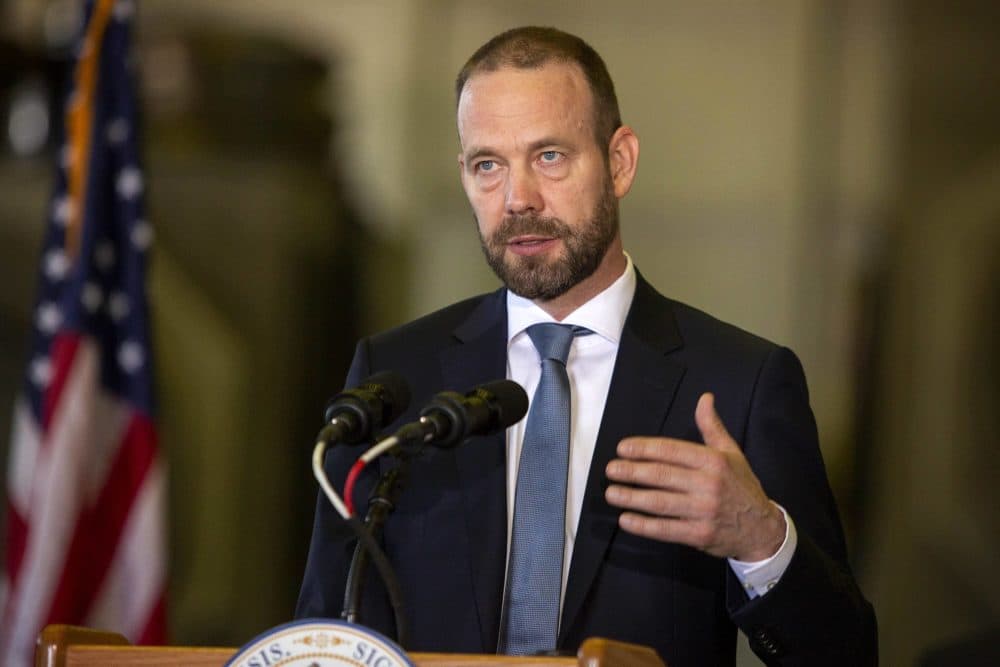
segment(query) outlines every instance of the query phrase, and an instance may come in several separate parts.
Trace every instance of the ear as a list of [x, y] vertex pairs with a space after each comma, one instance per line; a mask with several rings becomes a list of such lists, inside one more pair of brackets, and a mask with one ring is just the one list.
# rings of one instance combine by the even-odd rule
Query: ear
[[629, 191], [636, 175], [639, 153], [639, 141], [637, 136], [629, 126], [623, 125], [616, 130], [609, 143], [609, 164], [615, 195], [619, 199], [625, 196]]

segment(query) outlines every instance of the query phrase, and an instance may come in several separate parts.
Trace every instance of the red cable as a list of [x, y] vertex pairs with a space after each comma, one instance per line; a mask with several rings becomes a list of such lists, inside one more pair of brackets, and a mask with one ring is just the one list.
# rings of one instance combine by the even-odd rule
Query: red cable
[[354, 487], [357, 479], [367, 463], [360, 457], [353, 465], [349, 472], [345, 482], [343, 493], [343, 497], [345, 505], [348, 509], [351, 516], [355, 515], [353, 496]]

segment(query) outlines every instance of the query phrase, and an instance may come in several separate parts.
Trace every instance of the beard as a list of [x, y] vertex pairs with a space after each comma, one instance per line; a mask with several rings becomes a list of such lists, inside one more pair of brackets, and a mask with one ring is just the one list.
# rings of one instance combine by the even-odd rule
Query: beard
[[[496, 231], [487, 238], [480, 233], [481, 246], [488, 264], [509, 290], [523, 298], [546, 301], [560, 296], [594, 273], [601, 263], [619, 230], [618, 202], [609, 179], [589, 218], [576, 230], [559, 218], [520, 214], [505, 216]], [[564, 251], [559, 257], [550, 260], [540, 255], [533, 256], [505, 255], [509, 239], [526, 234], [540, 235], [560, 239], [563, 243]]]

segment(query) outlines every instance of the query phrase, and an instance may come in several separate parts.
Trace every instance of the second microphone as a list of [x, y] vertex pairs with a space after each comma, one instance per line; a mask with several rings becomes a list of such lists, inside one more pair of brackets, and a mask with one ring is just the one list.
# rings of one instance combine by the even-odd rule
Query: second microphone
[[421, 442], [444, 448], [454, 448], [470, 436], [486, 434], [509, 427], [522, 419], [528, 410], [528, 398], [523, 388], [516, 382], [504, 379], [477, 386], [465, 394], [449, 391], [438, 393], [425, 408], [420, 411], [420, 419], [403, 426], [393, 434], [402, 444]]

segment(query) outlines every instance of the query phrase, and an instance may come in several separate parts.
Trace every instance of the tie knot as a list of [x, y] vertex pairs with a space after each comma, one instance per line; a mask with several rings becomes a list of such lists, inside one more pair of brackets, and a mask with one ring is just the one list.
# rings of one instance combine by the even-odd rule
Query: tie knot
[[553, 323], [540, 323], [528, 327], [526, 331], [532, 341], [542, 360], [549, 359], [554, 359], [565, 365], [574, 336], [590, 334], [590, 330], [583, 327]]

